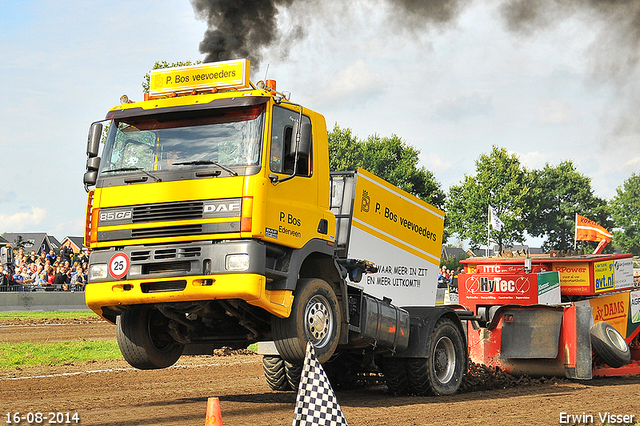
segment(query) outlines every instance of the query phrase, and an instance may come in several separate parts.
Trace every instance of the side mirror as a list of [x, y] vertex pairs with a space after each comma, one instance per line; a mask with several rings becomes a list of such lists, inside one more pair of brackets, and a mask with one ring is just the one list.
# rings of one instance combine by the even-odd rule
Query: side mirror
[[86, 171], [83, 178], [83, 182], [85, 186], [85, 190], [88, 186], [92, 186], [96, 184], [97, 180], [97, 172], [96, 170]]
[[97, 157], [99, 148], [100, 141], [102, 133], [103, 127], [102, 123], [93, 123], [90, 128], [87, 144], [87, 148], [86, 153], [88, 157]]
[[293, 140], [291, 144], [291, 155], [294, 155], [296, 152], [296, 138], [299, 131], [300, 135], [300, 138], [298, 146], [297, 154], [303, 156], [309, 156], [311, 150], [312, 134], [312, 127], [310, 122], [303, 122], [300, 127], [299, 122], [296, 121], [294, 125], [292, 134]]
[[91, 157], [87, 158], [86, 166], [86, 170], [89, 171], [97, 171], [99, 168], [101, 159], [99, 158], [101, 157]]

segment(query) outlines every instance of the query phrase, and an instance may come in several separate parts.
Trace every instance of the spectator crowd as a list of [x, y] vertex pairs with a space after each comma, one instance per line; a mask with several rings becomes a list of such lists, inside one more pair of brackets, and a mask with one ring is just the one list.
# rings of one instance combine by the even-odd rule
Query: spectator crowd
[[16, 291], [20, 292], [27, 291], [83, 291], [87, 280], [87, 275], [89, 252], [85, 250], [77, 254], [74, 253], [72, 247], [65, 246], [57, 253], [52, 249], [47, 253], [43, 251], [38, 255], [34, 249], [27, 254], [23, 248], [13, 250], [14, 258], [13, 264], [0, 265], [0, 291]]

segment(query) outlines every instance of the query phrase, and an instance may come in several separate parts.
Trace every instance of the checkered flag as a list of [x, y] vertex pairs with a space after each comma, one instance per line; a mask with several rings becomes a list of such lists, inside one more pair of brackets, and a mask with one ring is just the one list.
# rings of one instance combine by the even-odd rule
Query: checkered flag
[[306, 353], [298, 391], [292, 426], [347, 426], [348, 424], [343, 414], [335, 396], [334, 392], [321, 364], [316, 357], [313, 345], [309, 342], [307, 345]]

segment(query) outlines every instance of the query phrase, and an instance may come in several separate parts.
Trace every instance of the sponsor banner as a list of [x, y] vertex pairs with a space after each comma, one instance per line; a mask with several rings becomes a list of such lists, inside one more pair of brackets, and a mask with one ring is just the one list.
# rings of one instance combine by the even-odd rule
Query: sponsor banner
[[554, 271], [539, 273], [538, 276], [538, 304], [555, 305], [561, 303], [561, 293], [559, 272]]
[[628, 337], [627, 330], [629, 314], [630, 292], [623, 292], [590, 299], [589, 302], [592, 308], [592, 314], [594, 323], [604, 321], [608, 323], [618, 330], [624, 338]]
[[633, 259], [631, 257], [624, 259], [614, 259], [614, 268], [615, 290], [630, 288], [634, 286], [633, 275]]
[[[497, 273], [504, 274], [520, 274], [524, 273], [525, 269], [524, 264], [478, 264], [473, 271], [468, 272], [471, 273], [480, 273], [493, 274]], [[531, 272], [535, 273], [547, 271], [547, 267], [542, 264], [533, 264]]]
[[561, 290], [563, 294], [571, 295], [576, 294], [590, 294], [592, 291], [592, 287], [590, 283], [589, 264], [588, 262], [559, 262], [552, 264], [552, 270], [557, 271], [559, 274], [561, 285]]
[[630, 317], [629, 319], [631, 324], [633, 324], [633, 328], [639, 327], [640, 323], [640, 291], [634, 291], [630, 293]]
[[379, 272], [363, 274], [362, 280], [357, 285], [364, 287], [365, 292], [381, 299], [385, 297], [392, 299], [392, 303], [397, 306], [436, 306], [436, 284], [438, 276], [438, 264], [427, 261], [422, 257], [401, 249], [390, 243], [356, 227], [352, 227], [350, 239], [349, 258], [364, 259], [371, 261], [377, 266]]
[[[400, 190], [381, 179], [369, 173], [362, 169], [358, 169], [353, 214], [354, 225], [403, 250], [407, 250], [431, 262], [439, 263], [442, 249], [442, 235], [444, 223], [444, 212], [405, 192]], [[350, 246], [354, 244], [351, 240]]]
[[607, 291], [611, 291], [615, 289], [614, 270], [614, 262], [611, 260], [608, 261], [596, 262], [593, 264], [594, 272], [594, 286], [595, 293], [598, 293]]
[[194, 90], [203, 90], [217, 88], [244, 88], [249, 87], [249, 61], [245, 59], [241, 60], [226, 61], [192, 66], [171, 68], [154, 70], [150, 71], [150, 87], [149, 92], [151, 96], [166, 95], [175, 92], [188, 92]]
[[512, 304], [529, 305], [538, 303], [538, 278], [537, 274], [515, 274], [511, 275], [485, 274], [462, 274], [458, 276], [459, 282], [459, 297], [460, 303], [466, 306], [505, 304]]

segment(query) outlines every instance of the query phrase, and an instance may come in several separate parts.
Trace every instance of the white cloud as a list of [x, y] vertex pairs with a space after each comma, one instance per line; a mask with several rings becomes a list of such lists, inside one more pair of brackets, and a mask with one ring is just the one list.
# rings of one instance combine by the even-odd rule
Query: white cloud
[[536, 151], [532, 151], [524, 153], [517, 152], [513, 151], [509, 151], [510, 154], [515, 154], [519, 159], [522, 165], [530, 170], [535, 169], [541, 169], [548, 163], [552, 164], [559, 163], [560, 160], [556, 161], [556, 159], [553, 153], [543, 153]]
[[31, 211], [12, 214], [13, 215], [0, 214], [0, 232], [17, 232], [26, 231], [33, 232], [36, 225], [40, 225], [45, 219], [47, 215], [47, 211], [45, 209], [38, 207], [31, 207]]
[[570, 108], [564, 103], [558, 100], [550, 100], [538, 108], [539, 119], [542, 124], [552, 125], [565, 124], [569, 124], [572, 120], [572, 113]]
[[432, 152], [424, 155], [422, 152], [419, 156], [420, 162], [424, 164], [427, 169], [435, 174], [437, 178], [439, 173], [443, 173], [451, 169], [454, 165], [449, 161], [444, 159], [437, 153]]

